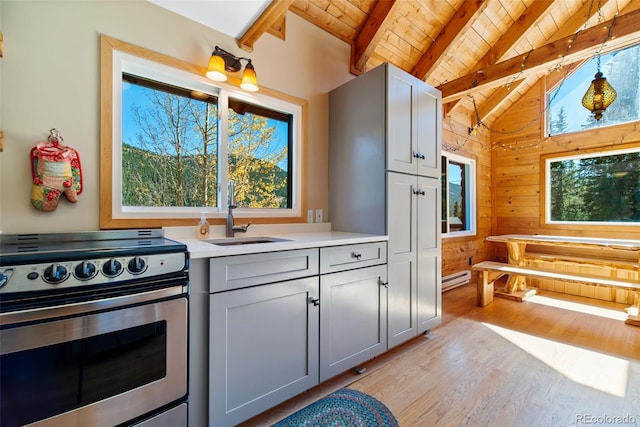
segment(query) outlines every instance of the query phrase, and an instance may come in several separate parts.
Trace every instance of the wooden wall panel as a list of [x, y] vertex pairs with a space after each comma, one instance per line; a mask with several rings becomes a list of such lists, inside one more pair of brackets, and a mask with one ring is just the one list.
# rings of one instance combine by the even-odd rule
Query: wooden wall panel
[[[579, 235], [584, 236], [640, 239], [640, 226], [586, 226], [545, 224], [541, 216], [544, 199], [542, 183], [542, 156], [548, 154], [576, 152], [602, 147], [610, 147], [623, 144], [640, 144], [640, 132], [637, 124], [598, 128], [592, 131], [578, 132], [560, 137], [542, 138], [543, 119], [541, 102], [544, 98], [544, 78], [537, 85], [533, 87], [513, 109], [505, 114], [493, 126], [505, 133], [493, 138], [492, 144], [503, 144], [516, 148], [512, 150], [496, 149], [492, 151], [494, 204], [492, 210], [496, 234], [506, 234], [515, 232], [537, 234]], [[580, 104], [575, 108], [582, 108]]]
[[[442, 242], [442, 275], [446, 276], [462, 270], [471, 270], [470, 259], [472, 264], [489, 258], [491, 248], [484, 243], [485, 236], [491, 235], [492, 225], [492, 211], [491, 180], [492, 176], [491, 167], [491, 152], [482, 148], [489, 145], [489, 140], [481, 136], [468, 136], [469, 119], [467, 114], [460, 114], [445, 117], [443, 123], [443, 151], [447, 151], [476, 160], [476, 185], [477, 199], [476, 216], [477, 232], [476, 236], [464, 237], [444, 238]], [[472, 280], [475, 281], [475, 275], [472, 274]]]
[[[460, 113], [445, 117], [443, 124], [443, 147], [453, 147], [456, 153], [476, 159], [477, 171], [477, 213], [478, 235], [467, 238], [443, 238], [443, 276], [468, 268], [469, 256], [474, 264], [487, 259], [498, 259], [506, 262], [506, 250], [505, 245], [486, 243], [484, 237], [494, 234], [548, 234], [640, 239], [640, 227], [626, 226], [604, 226], [548, 225], [541, 219], [544, 200], [541, 165], [543, 155], [571, 152], [621, 144], [640, 144], [640, 125], [624, 125], [571, 134], [562, 137], [544, 138], [542, 130], [545, 126], [542, 112], [545, 88], [543, 80], [532, 86], [520, 101], [502, 115], [491, 127], [500, 133], [480, 132], [471, 138], [467, 134], [469, 117]], [[494, 149], [486, 150], [491, 145]]]
[[[640, 226], [608, 226], [554, 225], [546, 224], [542, 216], [544, 200], [543, 187], [543, 155], [560, 153], [573, 153], [605, 147], [612, 148], [622, 144], [640, 145], [640, 125], [636, 124], [605, 127], [590, 131], [578, 132], [559, 137], [543, 138], [544, 117], [541, 113], [541, 103], [544, 98], [544, 78], [537, 85], [533, 86], [517, 104], [496, 121], [493, 128], [498, 129], [503, 133], [494, 135], [490, 144], [514, 149], [505, 149], [499, 148], [492, 150], [492, 197], [494, 201], [491, 211], [494, 234], [538, 234], [575, 235], [592, 237], [640, 239]], [[594, 298], [608, 299], [607, 295], [590, 295], [595, 292], [593, 287], [582, 285], [569, 289], [565, 284], [541, 283], [545, 289], [557, 290], [570, 293], [587, 294]], [[503, 244], [492, 244], [486, 243], [488, 258], [506, 262], [507, 252]], [[582, 108], [580, 104], [575, 108]]]

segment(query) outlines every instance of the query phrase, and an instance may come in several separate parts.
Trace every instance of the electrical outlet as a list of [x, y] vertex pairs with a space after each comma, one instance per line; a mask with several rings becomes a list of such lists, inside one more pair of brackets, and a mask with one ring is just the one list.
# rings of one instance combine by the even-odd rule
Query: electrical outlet
[[314, 211], [310, 209], [311, 210], [307, 210], [307, 223], [313, 223], [314, 221]]
[[318, 223], [322, 223], [323, 221], [323, 210], [321, 209], [316, 209], [315, 212], [315, 222]]

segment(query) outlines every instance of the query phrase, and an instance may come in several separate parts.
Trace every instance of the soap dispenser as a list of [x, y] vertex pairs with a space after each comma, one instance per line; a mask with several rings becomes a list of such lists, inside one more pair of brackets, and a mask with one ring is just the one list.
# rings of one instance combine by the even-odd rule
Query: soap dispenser
[[210, 229], [210, 227], [205, 215], [204, 211], [201, 215], [201, 217], [200, 221], [197, 226], [196, 233], [198, 238], [201, 239], [205, 239], [209, 237]]

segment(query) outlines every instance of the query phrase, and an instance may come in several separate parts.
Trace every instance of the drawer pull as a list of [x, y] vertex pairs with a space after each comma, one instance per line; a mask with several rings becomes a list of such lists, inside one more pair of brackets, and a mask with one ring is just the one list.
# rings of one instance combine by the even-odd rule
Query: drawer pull
[[352, 252], [352, 257], [358, 260], [360, 260], [362, 256], [362, 254], [358, 253]]

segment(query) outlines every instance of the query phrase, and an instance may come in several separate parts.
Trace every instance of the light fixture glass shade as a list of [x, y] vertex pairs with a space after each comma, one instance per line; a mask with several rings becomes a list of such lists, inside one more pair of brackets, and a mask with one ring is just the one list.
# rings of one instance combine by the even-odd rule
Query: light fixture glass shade
[[252, 92], [258, 91], [259, 87], [258, 88], [256, 73], [254, 68], [250, 60], [245, 67], [245, 68], [240, 86], [242, 89], [247, 91]]
[[209, 61], [209, 65], [206, 73], [206, 77], [212, 80], [217, 81], [226, 81], [227, 77], [225, 69], [225, 61], [221, 56], [217, 55], [212, 55]]
[[595, 78], [591, 83], [587, 91], [582, 99], [582, 105], [593, 113], [596, 120], [600, 120], [606, 108], [610, 106], [616, 98], [617, 94], [613, 87], [609, 84], [600, 71], [595, 74]]

